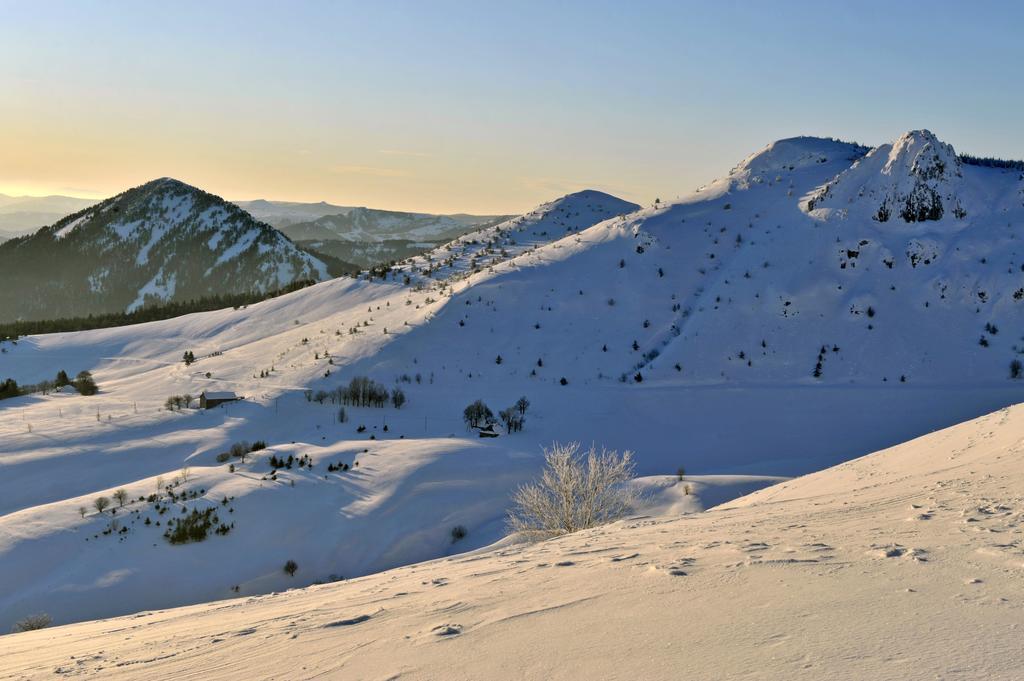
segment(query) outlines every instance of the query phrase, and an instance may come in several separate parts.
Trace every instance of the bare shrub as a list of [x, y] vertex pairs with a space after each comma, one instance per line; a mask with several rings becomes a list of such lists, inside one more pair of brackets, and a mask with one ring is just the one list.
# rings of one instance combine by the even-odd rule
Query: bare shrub
[[11, 631], [17, 633], [42, 629], [48, 627], [52, 623], [52, 619], [47, 613], [40, 613], [38, 614], [30, 615], [16, 622]]
[[534, 539], [542, 539], [570, 533], [611, 522], [628, 514], [636, 504], [636, 494], [627, 483], [633, 478], [634, 470], [633, 454], [627, 451], [622, 454], [602, 448], [599, 453], [593, 445], [587, 452], [581, 452], [579, 442], [565, 444], [554, 443], [545, 452], [546, 467], [538, 481], [521, 486], [513, 495], [514, 508], [509, 512], [507, 524], [510, 531], [524, 534]]

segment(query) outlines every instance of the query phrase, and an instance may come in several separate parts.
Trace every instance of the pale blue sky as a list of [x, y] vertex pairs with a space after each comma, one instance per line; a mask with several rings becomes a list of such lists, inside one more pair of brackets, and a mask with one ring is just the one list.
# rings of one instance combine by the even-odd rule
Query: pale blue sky
[[679, 195], [728, 171], [738, 160], [774, 139], [801, 134], [835, 136], [877, 145], [908, 129], [927, 127], [963, 152], [1024, 158], [1021, 129], [1024, 4], [1005, 2], [417, 2], [0, 2], [0, 192], [106, 195], [158, 176], [174, 176], [230, 198], [278, 198], [437, 211], [518, 212], [558, 195], [591, 185], [640, 202]]

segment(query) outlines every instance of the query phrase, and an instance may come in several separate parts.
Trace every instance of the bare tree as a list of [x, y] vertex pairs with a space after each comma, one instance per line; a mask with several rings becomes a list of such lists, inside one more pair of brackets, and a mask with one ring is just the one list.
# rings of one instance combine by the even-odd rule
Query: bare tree
[[633, 477], [634, 465], [632, 452], [627, 451], [622, 454], [602, 448], [599, 453], [593, 445], [586, 453], [580, 451], [580, 442], [565, 444], [554, 443], [545, 453], [546, 466], [539, 480], [522, 486], [513, 495], [514, 508], [509, 512], [508, 523], [509, 531], [523, 533], [535, 539], [543, 539], [573, 532], [611, 522], [628, 514], [637, 502], [635, 491], [627, 484]]
[[188, 481], [191, 472], [191, 468], [186, 464], [181, 467], [180, 472], [180, 478], [183, 483]]
[[114, 498], [118, 503], [120, 505], [118, 506], [123, 508], [128, 499], [128, 495], [125, 489], [121, 488], [112, 493]]
[[110, 499], [104, 496], [95, 498], [93, 504], [96, 509], [98, 513], [102, 514], [106, 508], [111, 504]]

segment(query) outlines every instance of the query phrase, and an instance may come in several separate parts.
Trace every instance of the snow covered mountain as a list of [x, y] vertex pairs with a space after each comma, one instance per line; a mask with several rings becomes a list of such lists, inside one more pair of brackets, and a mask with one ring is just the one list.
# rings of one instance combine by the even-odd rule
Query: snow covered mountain
[[326, 264], [304, 252], [272, 227], [257, 221], [233, 204], [173, 179], [163, 178], [130, 190], [63, 219], [28, 236], [12, 240], [0, 246], [0, 272], [4, 272], [4, 285], [0, 291], [0, 319], [39, 319], [134, 310], [151, 302], [183, 301], [211, 295], [276, 290], [298, 280], [322, 280], [328, 277]]
[[[33, 336], [0, 345], [0, 375], [33, 384], [61, 370], [91, 370], [100, 386], [98, 396], [36, 395], [0, 401], [0, 437], [0, 611], [0, 628], [36, 610], [47, 610], [58, 623], [270, 591], [355, 576], [484, 546], [501, 538], [509, 492], [538, 473], [542, 445], [573, 439], [636, 451], [639, 473], [656, 482], [684, 465], [705, 508], [739, 494], [735, 476], [723, 492], [712, 475], [754, 475], [757, 483], [809, 473], [1017, 402], [1024, 392], [1014, 369], [1024, 331], [1024, 261], [1014, 227], [1024, 216], [1021, 171], [965, 162], [924, 131], [875, 150], [825, 139], [798, 138], [776, 142], [747, 158], [728, 175], [680, 201], [641, 208], [599, 192], [581, 192], [551, 202], [526, 215], [472, 232], [397, 266], [385, 279], [337, 279], [258, 304], [117, 329]], [[462, 422], [462, 407], [481, 398], [497, 412], [522, 396], [531, 402], [524, 431], [481, 441]], [[330, 394], [360, 375], [408, 397], [402, 408], [341, 405]], [[169, 518], [212, 508], [229, 531], [177, 546], [163, 539]], [[214, 409], [167, 411], [167, 397], [231, 390], [246, 399]], [[93, 511], [93, 500], [123, 487], [129, 501], [115, 514]], [[267, 447], [228, 461], [217, 456], [243, 440]], [[292, 577], [280, 569], [287, 559], [301, 566]], [[456, 525], [467, 533], [453, 544]]]
[[381, 210], [360, 207], [350, 209], [342, 213], [323, 216], [311, 221], [293, 224], [280, 229], [295, 241], [320, 240], [337, 240], [353, 242], [369, 243], [400, 239], [409, 241], [430, 242], [447, 241], [486, 224], [499, 222], [509, 216], [439, 215]]

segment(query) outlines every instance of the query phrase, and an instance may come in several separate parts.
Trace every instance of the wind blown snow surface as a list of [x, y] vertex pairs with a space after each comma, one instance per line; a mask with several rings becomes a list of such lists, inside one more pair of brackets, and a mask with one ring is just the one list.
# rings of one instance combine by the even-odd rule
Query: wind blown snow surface
[[632, 519], [535, 545], [512, 544], [396, 569], [358, 580], [20, 634], [6, 639], [0, 674], [29, 679], [79, 675], [109, 678], [261, 678], [556, 679], [632, 678], [645, 679], [1017, 679], [1024, 663], [1019, 634], [1024, 611], [1024, 501], [1020, 443], [1024, 434], [1024, 411], [1017, 406], [803, 478], [779, 484], [705, 513]]
[[[570, 195], [401, 264], [384, 280], [334, 280], [255, 305], [124, 328], [30, 337], [2, 345], [0, 373], [27, 383], [89, 368], [102, 388], [99, 396], [37, 395], [0, 402], [0, 628], [43, 610], [61, 623], [274, 591], [363, 575], [487, 546], [501, 538], [510, 492], [539, 472], [544, 444], [575, 440], [635, 451], [650, 514], [701, 511], [784, 477], [807, 474], [1020, 401], [1022, 383], [1009, 377], [1024, 329], [1024, 257], [1012, 226], [1022, 217], [1020, 172], [952, 163], [931, 133], [917, 132], [907, 142], [873, 150], [814, 137], [779, 141], [742, 162], [730, 175], [675, 203], [641, 208], [597, 191]], [[353, 407], [307, 400], [302, 391], [330, 390], [361, 374], [406, 393], [402, 409]], [[524, 431], [484, 441], [463, 426], [462, 408], [481, 398], [497, 413], [524, 395], [531, 401]], [[229, 531], [194, 544], [172, 545], [162, 538], [170, 517], [213, 507]], [[209, 410], [166, 411], [166, 397], [205, 390], [232, 390], [246, 399]], [[922, 183], [937, 193], [944, 209], [876, 219], [883, 195], [897, 207]], [[716, 514], [692, 514], [674, 524], [650, 520], [666, 562], [676, 559], [668, 545]], [[238, 440], [266, 440], [267, 449], [224, 463], [215, 457]], [[131, 501], [114, 514], [94, 511], [91, 500], [124, 487]], [[801, 538], [780, 524], [770, 537], [803, 557]], [[154, 502], [158, 477], [188, 498]], [[690, 618], [677, 607], [664, 615], [696, 621], [719, 607], [707, 599]], [[713, 556], [719, 546], [686, 545], [677, 558]], [[270, 457], [312, 462], [273, 473]], [[692, 494], [668, 477], [685, 465]], [[946, 166], [938, 174], [922, 149], [930, 145]], [[888, 158], [887, 183], [873, 156]], [[293, 577], [281, 570], [288, 559], [300, 566]], [[198, 359], [188, 367], [180, 360], [187, 349]], [[467, 529], [465, 538], [453, 543], [455, 526]], [[809, 199], [841, 184], [814, 206]]]

